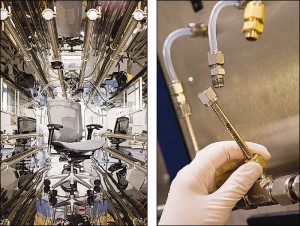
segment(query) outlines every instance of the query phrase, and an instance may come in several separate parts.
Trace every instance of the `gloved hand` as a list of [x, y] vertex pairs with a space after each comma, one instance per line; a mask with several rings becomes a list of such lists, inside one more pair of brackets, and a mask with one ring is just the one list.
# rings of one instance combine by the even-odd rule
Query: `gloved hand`
[[[247, 192], [262, 173], [262, 168], [258, 163], [250, 162], [244, 164], [237, 168], [219, 189], [215, 190], [215, 174], [216, 170], [225, 164], [242, 161], [244, 156], [237, 144], [233, 141], [224, 141], [222, 142], [212, 143], [197, 153], [196, 157], [191, 163], [180, 170], [171, 185], [166, 204], [160, 220], [159, 224], [176, 225], [205, 225], [210, 224], [217, 225], [226, 223], [231, 215], [232, 209], [236, 204]], [[257, 153], [262, 156], [265, 161], [269, 160], [272, 157], [264, 146], [254, 143], [246, 142], [252, 153]]]

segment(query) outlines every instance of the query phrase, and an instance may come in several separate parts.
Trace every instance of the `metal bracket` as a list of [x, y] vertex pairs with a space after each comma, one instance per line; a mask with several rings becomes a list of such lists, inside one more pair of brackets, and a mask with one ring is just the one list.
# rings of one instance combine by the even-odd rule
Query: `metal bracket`
[[10, 6], [8, 9], [10, 10], [8, 10], [4, 8], [5, 9], [0, 9], [0, 20], [3, 21], [12, 16], [11, 15]]
[[136, 21], [140, 21], [147, 17], [147, 13], [141, 10], [141, 9], [137, 9], [133, 12], [132, 16]]
[[96, 20], [96, 19], [101, 17], [101, 7], [99, 7], [99, 10], [95, 9], [90, 9], [86, 14], [86, 15], [89, 20], [94, 20], [92, 21]]

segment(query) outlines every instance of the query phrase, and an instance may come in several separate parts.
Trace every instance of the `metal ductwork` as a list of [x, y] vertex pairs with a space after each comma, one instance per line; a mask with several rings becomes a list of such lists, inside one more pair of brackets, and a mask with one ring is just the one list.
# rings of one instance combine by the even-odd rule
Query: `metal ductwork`
[[84, 40], [82, 56], [82, 62], [80, 74], [79, 78], [78, 89], [82, 89], [83, 82], [87, 61], [89, 59], [89, 55], [92, 37], [94, 26], [94, 24], [96, 20], [100, 15], [100, 12], [95, 9], [91, 9], [86, 13], [87, 19], [86, 25], [85, 27]]
[[31, 45], [26, 36], [24, 36], [24, 32], [22, 28], [23, 27], [18, 27], [19, 33], [19, 35], [17, 31], [17, 30], [12, 22], [10, 18], [11, 14], [5, 9], [1, 9], [1, 19], [13, 38], [14, 40], [17, 44], [24, 56], [24, 60], [28, 62], [34, 71], [37, 78], [37, 79], [41, 80], [43, 86], [48, 88], [47, 89], [47, 93], [50, 97], [54, 99], [54, 94], [51, 88], [52, 87], [47, 87], [48, 86], [48, 82], [45, 76], [37, 58], [35, 54], [33, 54]]
[[[59, 61], [62, 59], [61, 58], [59, 50], [59, 46], [57, 30], [56, 25], [55, 16], [55, 12], [54, 12], [50, 9], [48, 8], [44, 10], [42, 14], [43, 18], [46, 20], [47, 28], [49, 35], [53, 53], [53, 60], [55, 61]], [[63, 97], [67, 98], [67, 96], [64, 82], [63, 75], [62, 67], [63, 67], [62, 63], [60, 62], [61, 68], [58, 69], [58, 74], [62, 91], [62, 93]]]

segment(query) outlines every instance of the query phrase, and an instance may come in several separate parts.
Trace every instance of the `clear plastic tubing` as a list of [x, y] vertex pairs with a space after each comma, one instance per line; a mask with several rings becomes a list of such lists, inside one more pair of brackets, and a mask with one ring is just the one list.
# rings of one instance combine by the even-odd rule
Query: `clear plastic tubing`
[[185, 36], [192, 35], [192, 32], [190, 28], [182, 28], [178, 29], [169, 34], [164, 43], [163, 48], [163, 57], [164, 63], [171, 81], [171, 82], [177, 80], [178, 80], [178, 78], [174, 69], [171, 58], [171, 54], [170, 52], [173, 41], [180, 37]]
[[210, 50], [212, 52], [217, 52], [218, 50], [217, 40], [216, 35], [216, 24], [217, 18], [220, 12], [224, 7], [229, 6], [238, 6], [240, 2], [241, 1], [219, 1], [213, 8], [210, 14], [208, 24], [208, 34]]

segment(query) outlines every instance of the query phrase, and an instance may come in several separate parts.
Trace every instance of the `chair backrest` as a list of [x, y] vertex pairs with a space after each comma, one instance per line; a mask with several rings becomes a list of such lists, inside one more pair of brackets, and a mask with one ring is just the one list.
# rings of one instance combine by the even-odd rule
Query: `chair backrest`
[[80, 141], [82, 138], [83, 127], [82, 122], [82, 118], [81, 105], [75, 101], [67, 100], [62, 100], [50, 99], [47, 101], [48, 123], [51, 124], [59, 124], [63, 126], [63, 128], [59, 130], [55, 130], [53, 139], [54, 141], [73, 142]]
[[[129, 123], [129, 118], [125, 117], [120, 117], [118, 118], [117, 118], [114, 129], [114, 133], [117, 134], [127, 134]], [[109, 139], [112, 144], [116, 144], [119, 145], [121, 143], [126, 141], [126, 139], [116, 138], [111, 138]]]
[[18, 134], [22, 134], [35, 133], [36, 131], [36, 119], [29, 117], [18, 117], [17, 122], [18, 130]]
[[114, 133], [119, 134], [127, 134], [129, 123], [129, 118], [127, 117], [119, 117], [118, 119], [117, 117], [116, 123], [114, 129]]

